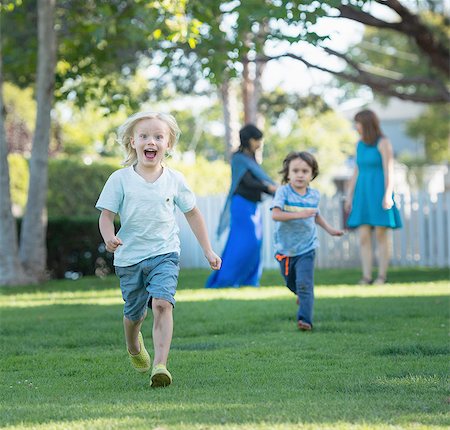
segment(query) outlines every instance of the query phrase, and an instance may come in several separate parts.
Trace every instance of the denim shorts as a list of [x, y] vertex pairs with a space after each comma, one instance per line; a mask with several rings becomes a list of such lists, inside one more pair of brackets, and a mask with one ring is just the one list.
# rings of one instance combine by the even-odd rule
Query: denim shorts
[[174, 297], [177, 285], [179, 270], [179, 257], [178, 253], [175, 252], [148, 258], [134, 265], [125, 267], [115, 267], [116, 274], [119, 278], [122, 295], [124, 302], [124, 316], [131, 321], [138, 321], [143, 317], [148, 307], [151, 307], [151, 303], [153, 298], [166, 300], [175, 306], [175, 301]]

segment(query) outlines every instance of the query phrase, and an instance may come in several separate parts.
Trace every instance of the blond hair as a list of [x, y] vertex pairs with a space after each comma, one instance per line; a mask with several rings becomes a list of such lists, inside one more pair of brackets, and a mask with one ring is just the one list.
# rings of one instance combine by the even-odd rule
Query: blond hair
[[129, 166], [134, 165], [137, 161], [137, 157], [136, 150], [131, 145], [131, 140], [135, 126], [139, 121], [147, 119], [157, 119], [166, 123], [169, 128], [170, 133], [169, 140], [169, 148], [173, 149], [178, 141], [181, 132], [175, 119], [171, 114], [148, 111], [142, 111], [144, 112], [139, 112], [132, 115], [118, 128], [118, 141], [120, 145], [124, 147], [126, 153], [126, 157], [122, 163], [125, 166]]

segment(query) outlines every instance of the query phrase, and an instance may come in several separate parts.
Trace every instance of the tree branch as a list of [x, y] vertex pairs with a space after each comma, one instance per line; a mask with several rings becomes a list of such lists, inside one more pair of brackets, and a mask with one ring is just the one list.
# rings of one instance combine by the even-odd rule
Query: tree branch
[[[390, 82], [393, 84], [400, 83], [400, 85], [427, 85], [436, 86], [439, 82], [441, 85], [441, 89], [446, 89], [445, 85], [441, 82], [435, 79], [430, 78], [422, 76], [418, 76], [416, 77], [396, 78], [382, 77], [386, 82]], [[346, 55], [327, 47], [323, 47], [322, 49], [329, 54], [337, 57], [342, 59], [355, 70], [359, 74], [368, 72], [364, 70], [364, 66], [359, 65], [359, 64], [352, 60]], [[374, 74], [369, 74], [375, 77], [379, 77]]]
[[[290, 53], [274, 56], [262, 56], [257, 58], [257, 61], [269, 62], [269, 61], [287, 57], [300, 61], [308, 67], [332, 74], [345, 80], [367, 86], [380, 93], [389, 96], [393, 96], [405, 100], [426, 103], [435, 103], [450, 102], [450, 95], [443, 83], [437, 80], [421, 77], [394, 79], [386, 77], [381, 77], [363, 70], [358, 64], [351, 62], [351, 66], [355, 70], [355, 74], [330, 69], [310, 62], [301, 56]], [[426, 92], [422, 93], [416, 92], [412, 93], [408, 91], [408, 87], [414, 85], [420, 85], [427, 86]], [[338, 53], [327, 48], [326, 51], [346, 61], [348, 60], [344, 54]], [[435, 93], [430, 93], [430, 87], [435, 90]]]
[[338, 17], [348, 19], [362, 23], [362, 24], [374, 27], [388, 29], [398, 30], [398, 23], [390, 23], [386, 21], [377, 18], [361, 10], [348, 5], [342, 5], [338, 7], [340, 14]]
[[450, 53], [448, 48], [436, 38], [427, 26], [421, 22], [419, 16], [412, 13], [397, 0], [374, 0], [378, 3], [388, 7], [397, 13], [401, 19], [399, 22], [391, 23], [377, 18], [357, 8], [347, 5], [340, 5], [338, 9], [340, 13], [340, 17], [349, 19], [370, 26], [380, 28], [395, 30], [414, 40], [421, 51], [422, 51], [435, 67], [448, 76], [450, 73]]

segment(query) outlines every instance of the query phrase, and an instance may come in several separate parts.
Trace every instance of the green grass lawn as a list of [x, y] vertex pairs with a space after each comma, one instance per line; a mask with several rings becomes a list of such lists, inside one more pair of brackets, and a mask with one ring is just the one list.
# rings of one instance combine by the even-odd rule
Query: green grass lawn
[[[208, 272], [204, 270], [182, 270], [174, 315], [175, 327], [169, 366], [175, 383], [166, 389], [151, 390], [148, 385], [149, 376], [136, 373], [128, 364], [122, 326], [122, 302], [116, 278], [85, 278], [78, 281], [52, 281], [37, 287], [0, 288], [1, 378], [0, 403], [0, 427], [8, 429], [237, 429], [241, 430], [262, 429], [445, 429], [450, 425], [449, 360], [449, 271], [442, 269], [392, 269], [388, 285], [363, 287], [354, 284], [360, 276], [357, 270], [318, 270], [316, 277], [315, 325], [313, 333], [298, 332], [295, 322], [295, 298], [282, 284], [281, 276], [274, 270], [264, 273], [261, 288], [206, 290], [202, 288]], [[151, 347], [151, 317], [142, 331]]]

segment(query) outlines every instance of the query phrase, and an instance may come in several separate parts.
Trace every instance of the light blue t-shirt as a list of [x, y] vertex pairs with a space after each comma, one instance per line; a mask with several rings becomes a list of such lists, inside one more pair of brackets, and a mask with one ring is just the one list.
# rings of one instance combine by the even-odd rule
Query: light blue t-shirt
[[180, 244], [178, 236], [179, 228], [175, 219], [175, 205], [184, 213], [193, 209], [196, 203], [195, 196], [188, 186], [182, 174], [165, 166], [161, 176], [153, 183], [149, 183], [130, 166], [116, 171], [109, 177], [96, 204], [96, 208], [100, 210], [106, 209], [120, 215], [121, 227], [116, 234], [124, 243], [114, 252], [114, 266], [124, 267], [136, 264], [148, 258], [172, 252], [180, 253]]
[[[315, 221], [315, 215], [307, 218], [287, 221], [275, 221], [274, 236], [274, 244], [276, 253], [282, 254], [290, 257], [304, 254], [318, 247], [317, 227]], [[291, 185], [287, 184], [279, 187], [276, 192], [270, 209], [277, 207], [286, 212], [299, 212], [307, 208], [319, 208], [320, 194], [317, 190], [308, 187], [305, 195], [301, 195], [294, 190]]]

